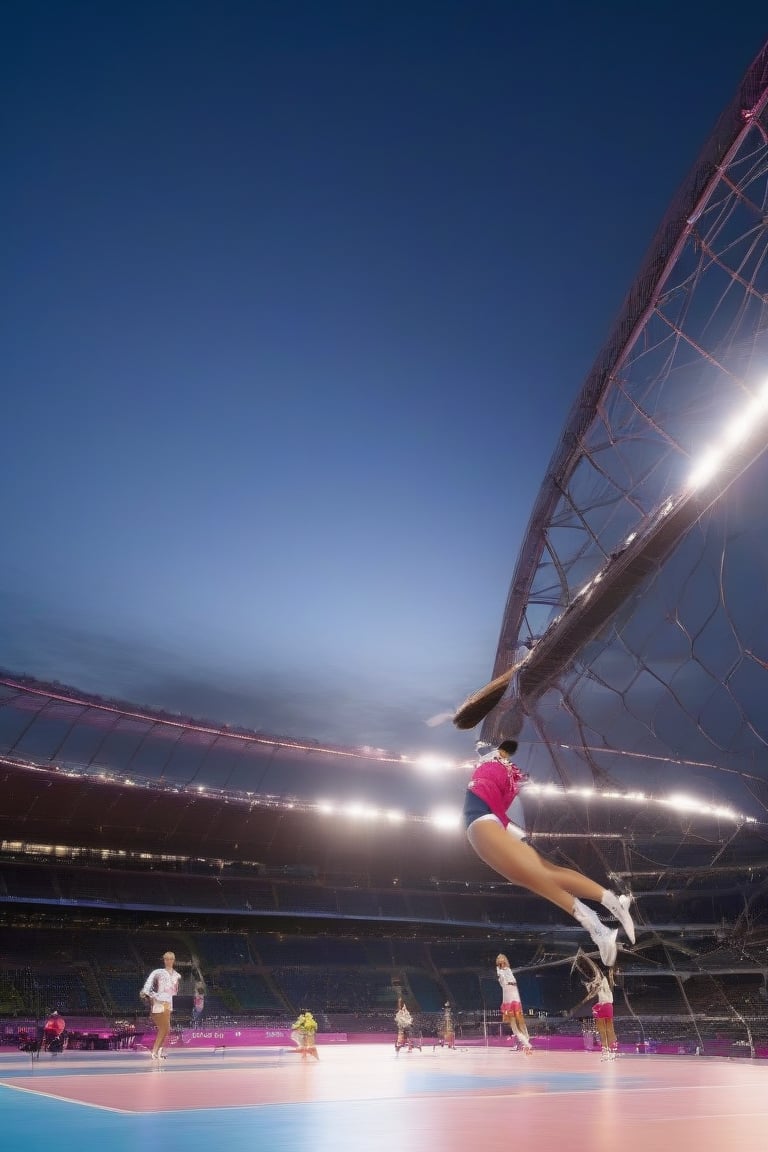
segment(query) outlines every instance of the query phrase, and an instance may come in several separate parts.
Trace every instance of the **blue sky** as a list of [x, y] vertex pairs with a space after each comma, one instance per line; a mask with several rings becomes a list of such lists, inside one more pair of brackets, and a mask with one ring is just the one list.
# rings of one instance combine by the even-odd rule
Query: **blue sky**
[[0, 666], [134, 701], [293, 736], [408, 750], [468, 751], [474, 738], [423, 721], [453, 706], [490, 675], [511, 573], [539, 484], [568, 412], [671, 198], [767, 34], [764, 6], [744, 4], [736, 21], [689, 3], [352, 2], [6, 0], [0, 11], [3, 261], [1, 322], [4, 406]]

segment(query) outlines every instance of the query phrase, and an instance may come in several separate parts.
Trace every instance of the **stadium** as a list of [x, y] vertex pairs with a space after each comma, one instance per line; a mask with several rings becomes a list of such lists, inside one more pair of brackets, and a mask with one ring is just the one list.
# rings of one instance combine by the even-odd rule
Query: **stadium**
[[[437, 1037], [442, 1006], [451, 1002], [460, 1039], [488, 1042], [503, 1035], [493, 958], [504, 949], [519, 976], [523, 1003], [542, 1023], [531, 1029], [542, 1046], [555, 1034], [582, 1043], [581, 1021], [567, 1015], [581, 995], [571, 964], [581, 942], [579, 927], [530, 894], [503, 881], [470, 852], [457, 816], [470, 764], [403, 762], [382, 751], [321, 748], [289, 739], [216, 728], [185, 718], [133, 712], [112, 702], [84, 698], [41, 684], [7, 678], [2, 682], [3, 782], [3, 1002], [7, 1041], [20, 1042], [53, 1009], [81, 1023], [86, 1045], [114, 1019], [140, 1030], [142, 972], [170, 946], [185, 977], [178, 1018], [190, 1015], [193, 986], [205, 985], [207, 1020], [217, 1027], [284, 1026], [309, 1002], [329, 1032], [389, 1035], [398, 998], [415, 1006], [423, 1035]], [[551, 855], [592, 875], [607, 875], [635, 894], [640, 938], [619, 960], [622, 1042], [633, 1051], [649, 1044], [668, 1051], [761, 1055], [767, 1050], [765, 988], [767, 936], [755, 898], [766, 869], [764, 825], [731, 808], [611, 788], [533, 784], [526, 795], [526, 825], [535, 842]], [[456, 809], [445, 808], [445, 775], [455, 778]], [[412, 810], [397, 806], [406, 794]]]
[[[511, 735], [520, 741], [519, 767], [532, 776], [518, 816], [535, 846], [554, 860], [610, 881], [633, 895], [638, 942], [620, 950], [615, 979], [615, 1028], [638, 1094], [649, 1056], [680, 1057], [703, 1093], [702, 1057], [719, 1058], [717, 1086], [734, 1088], [718, 1115], [729, 1132], [734, 1110], [749, 1111], [757, 1082], [768, 1058], [768, 735], [764, 713], [768, 650], [765, 580], [768, 384], [760, 368], [766, 352], [768, 153], [768, 46], [754, 62], [664, 219], [633, 289], [572, 410], [532, 511], [504, 613], [494, 675], [514, 669], [509, 689], [478, 733], [490, 746]], [[167, 714], [8, 672], [0, 677], [0, 917], [0, 980], [4, 1081], [20, 1086], [33, 1076], [50, 1098], [82, 1099], [60, 1079], [76, 1060], [137, 1060], [151, 1048], [152, 1029], [138, 995], [147, 973], [171, 948], [181, 980], [169, 1050], [211, 1083], [217, 1071], [193, 1060], [249, 1060], [265, 1077], [293, 1078], [290, 1034], [294, 1018], [309, 1007], [319, 1022], [319, 1049], [371, 1051], [375, 1076], [393, 1056], [395, 1010], [405, 1000], [414, 1015], [415, 1059], [445, 1052], [444, 1009], [451, 1006], [460, 1060], [488, 1060], [478, 1090], [492, 1095], [512, 1045], [501, 1015], [494, 957], [503, 950], [517, 974], [533, 1047], [543, 1060], [520, 1091], [545, 1094], [560, 1060], [594, 1058], [592, 1018], [574, 962], [585, 937], [559, 910], [500, 879], [470, 851], [458, 817], [472, 762], [409, 758], [389, 749], [321, 746], [295, 735], [232, 729], [205, 718]], [[63, 1051], [46, 1048], [43, 1022], [55, 1011], [66, 1020]], [[193, 997], [202, 990], [205, 1010], [193, 1017]], [[114, 1108], [114, 1098], [92, 1096], [94, 1107]], [[212, 1108], [240, 1104], [205, 1097]]]

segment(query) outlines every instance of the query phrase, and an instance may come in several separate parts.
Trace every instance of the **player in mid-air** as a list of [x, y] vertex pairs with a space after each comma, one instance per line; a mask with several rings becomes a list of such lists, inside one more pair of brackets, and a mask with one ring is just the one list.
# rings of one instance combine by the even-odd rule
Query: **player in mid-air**
[[510, 821], [507, 810], [529, 778], [511, 762], [518, 746], [516, 740], [508, 739], [500, 743], [495, 754], [476, 766], [466, 792], [464, 816], [468, 839], [477, 855], [505, 879], [547, 899], [575, 918], [589, 934], [599, 951], [603, 964], [610, 969], [616, 962], [618, 929], [611, 929], [600, 920], [596, 912], [581, 901], [588, 900], [601, 904], [623, 927], [631, 943], [635, 941], [634, 925], [628, 910], [631, 897], [614, 893], [574, 869], [557, 866], [544, 859], [525, 839], [523, 831]]

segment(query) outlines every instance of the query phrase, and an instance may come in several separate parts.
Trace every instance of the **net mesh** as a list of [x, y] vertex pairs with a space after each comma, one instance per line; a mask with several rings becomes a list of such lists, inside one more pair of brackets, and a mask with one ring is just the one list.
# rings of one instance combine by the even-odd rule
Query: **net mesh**
[[[753, 1049], [755, 1021], [765, 1014], [768, 925], [766, 894], [768, 812], [768, 612], [765, 608], [768, 579], [768, 479], [766, 399], [768, 392], [768, 143], [764, 82], [753, 105], [735, 106], [731, 134], [718, 167], [698, 166], [688, 185], [698, 190], [629, 328], [626, 311], [616, 330], [623, 336], [597, 390], [592, 376], [571, 419], [534, 513], [507, 605], [496, 670], [524, 661], [510, 695], [486, 722], [482, 735], [490, 741], [521, 733], [524, 769], [564, 790], [561, 814], [527, 799], [528, 828], [561, 862], [603, 869], [636, 895], [637, 918], [646, 927], [632, 953], [623, 957], [622, 1007], [639, 1018], [675, 1015], [687, 1041], [701, 1046], [705, 1019]], [[665, 810], [647, 798], [677, 793], [676, 803]], [[702, 490], [694, 472], [702, 461], [713, 465]], [[749, 452], [728, 451], [749, 439]], [[642, 297], [642, 284], [630, 294], [630, 303]]]

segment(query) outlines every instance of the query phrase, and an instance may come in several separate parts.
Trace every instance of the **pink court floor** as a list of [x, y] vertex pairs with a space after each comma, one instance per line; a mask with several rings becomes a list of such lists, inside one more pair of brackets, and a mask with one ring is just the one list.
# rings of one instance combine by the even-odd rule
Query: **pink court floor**
[[487, 1152], [534, 1147], [545, 1152], [706, 1152], [734, 1148], [742, 1152], [762, 1152], [768, 1145], [768, 1064], [764, 1061], [630, 1055], [603, 1064], [596, 1052], [537, 1052], [532, 1058], [501, 1048], [442, 1049], [395, 1053], [389, 1046], [343, 1044], [320, 1048], [320, 1061], [303, 1062], [292, 1049], [172, 1050], [159, 1066], [139, 1051], [43, 1053], [38, 1060], [17, 1052], [0, 1055], [0, 1137], [4, 1147], [34, 1152], [72, 1152], [98, 1144], [106, 1152], [151, 1152], [170, 1146], [190, 1152], [332, 1152], [394, 1151]]

